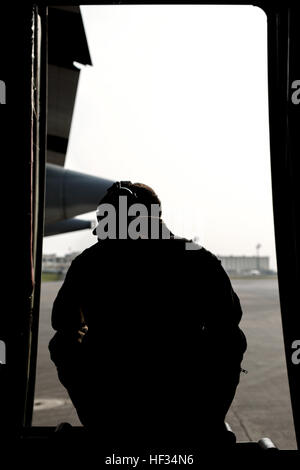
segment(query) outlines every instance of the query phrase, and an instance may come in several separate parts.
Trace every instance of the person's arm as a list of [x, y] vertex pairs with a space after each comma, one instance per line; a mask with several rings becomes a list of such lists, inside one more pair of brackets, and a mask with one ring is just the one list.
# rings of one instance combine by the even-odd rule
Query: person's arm
[[49, 349], [51, 358], [58, 368], [61, 365], [71, 364], [78, 359], [81, 349], [78, 349], [87, 332], [87, 328], [81, 306], [81, 291], [82, 289], [80, 276], [81, 274], [80, 263], [76, 258], [72, 263], [68, 271], [64, 282], [58, 293], [53, 305], [52, 316], [52, 326], [56, 333], [49, 344]]
[[209, 266], [207, 272], [207, 303], [209, 307], [205, 317], [205, 326], [215, 334], [218, 338], [223, 337], [225, 341], [228, 336], [232, 338], [236, 337], [236, 342], [240, 344], [241, 351], [245, 353], [246, 347], [246, 340], [244, 335], [239, 326], [242, 316], [242, 310], [238, 296], [232, 287], [231, 282], [221, 263], [215, 256], [211, 255]]
[[80, 297], [80, 268], [78, 260], [74, 260], [71, 265], [67, 273], [63, 284], [58, 293], [53, 305], [51, 322], [54, 330], [68, 332], [77, 331], [81, 326], [83, 321], [82, 316]]
[[203, 343], [204, 347], [203, 351], [204, 359], [203, 363], [205, 372], [203, 376], [204, 389], [207, 394], [207, 401], [213, 403], [213, 412], [215, 416], [224, 419], [234, 397], [236, 389], [240, 379], [241, 365], [247, 346], [246, 338], [239, 326], [240, 321], [242, 317], [242, 311], [239, 299], [233, 289], [229, 278], [218, 259], [211, 255], [207, 268], [206, 287], [206, 309], [204, 321], [205, 328], [203, 334]]

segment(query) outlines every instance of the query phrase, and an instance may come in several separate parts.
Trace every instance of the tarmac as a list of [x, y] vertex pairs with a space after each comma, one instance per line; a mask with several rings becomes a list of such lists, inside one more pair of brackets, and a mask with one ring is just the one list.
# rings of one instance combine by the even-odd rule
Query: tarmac
[[[248, 373], [242, 373], [240, 382], [235, 398], [227, 415], [226, 419], [236, 436], [238, 442], [247, 441], [257, 441], [264, 437], [269, 437], [279, 449], [291, 450], [297, 449], [294, 430], [288, 383], [285, 360], [282, 333], [277, 279], [254, 279], [233, 279], [232, 284], [240, 299], [243, 311], [243, 317], [240, 325], [247, 337], [248, 347], [242, 366]], [[81, 426], [76, 413], [65, 390], [58, 380], [55, 367], [50, 360], [48, 349], [48, 343], [54, 333], [51, 327], [51, 311], [53, 302], [61, 284], [61, 282], [47, 282], [42, 284], [41, 299], [39, 341], [35, 401], [33, 420], [33, 426], [55, 426], [64, 421], [76, 426]], [[220, 353], [220, 367], [222, 367], [222, 357]], [[95, 400], [100, 399], [95, 396]]]

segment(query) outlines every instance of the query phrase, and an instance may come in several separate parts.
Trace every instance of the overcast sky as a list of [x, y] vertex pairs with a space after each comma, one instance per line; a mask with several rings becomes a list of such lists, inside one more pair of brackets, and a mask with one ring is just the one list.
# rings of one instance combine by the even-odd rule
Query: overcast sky
[[[262, 10], [251, 6], [147, 5], [136, 6], [112, 5], [108, 6], [86, 6], [81, 8], [93, 66], [83, 68], [81, 72], [65, 167], [106, 178], [146, 183], [153, 187], [162, 200], [163, 215], [170, 229], [180, 235], [199, 238], [199, 243], [218, 255], [255, 255], [257, 243], [262, 245], [260, 254], [271, 256], [271, 267], [276, 269], [273, 224], [268, 122], [267, 67], [267, 26], [266, 17]], [[44, 252], [62, 254], [71, 251], [81, 251], [95, 242], [95, 238], [86, 231], [44, 238]]]

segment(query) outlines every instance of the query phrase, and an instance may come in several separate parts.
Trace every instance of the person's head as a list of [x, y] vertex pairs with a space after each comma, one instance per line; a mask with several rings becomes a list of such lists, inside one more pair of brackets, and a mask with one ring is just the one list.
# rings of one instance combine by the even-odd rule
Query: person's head
[[[129, 181], [121, 181], [115, 183], [109, 188], [104, 196], [100, 201], [97, 208], [97, 213], [98, 227], [94, 229], [93, 234], [98, 234], [98, 238], [100, 238], [97, 230], [101, 224], [107, 224], [111, 223], [111, 227], [113, 227], [113, 232], [119, 233], [119, 225], [123, 220], [123, 233], [125, 224], [127, 229], [128, 225], [132, 220], [150, 218], [161, 219], [161, 201], [153, 189], [148, 185], [141, 183], [132, 183]], [[115, 227], [113, 219], [115, 217]]]
[[[127, 199], [127, 206], [129, 206], [136, 203], [145, 205], [149, 213], [149, 217], [151, 214], [151, 205], [157, 205], [161, 206], [161, 202], [154, 190], [149, 186], [145, 184], [141, 183], [132, 183], [129, 181], [121, 181], [115, 183], [109, 188], [104, 196], [100, 201], [98, 206], [105, 203], [109, 203], [113, 205], [117, 211], [119, 208], [119, 200], [120, 196], [125, 196]], [[161, 214], [161, 208], [160, 211]]]

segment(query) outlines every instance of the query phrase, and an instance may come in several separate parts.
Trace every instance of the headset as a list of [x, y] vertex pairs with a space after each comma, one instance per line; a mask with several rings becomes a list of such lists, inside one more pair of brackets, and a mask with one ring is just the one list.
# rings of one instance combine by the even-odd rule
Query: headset
[[[138, 198], [136, 192], [131, 189], [132, 185], [132, 181], [120, 181], [115, 183], [108, 188], [106, 193], [104, 197], [100, 201], [98, 205], [106, 202], [114, 204], [115, 203], [117, 204], [120, 196], [127, 196], [128, 205], [135, 203]], [[96, 236], [96, 226], [92, 232]]]
[[108, 187], [107, 193], [104, 198], [105, 199], [108, 197], [114, 197], [114, 193], [115, 193], [115, 197], [124, 196], [129, 196], [131, 200], [136, 200], [137, 198], [137, 194], [131, 189], [129, 189], [133, 186], [131, 181], [121, 181], [119, 182], [115, 182], [109, 189]]
[[104, 197], [100, 200], [99, 205], [103, 203], [118, 203], [118, 198], [121, 196], [125, 196], [128, 198], [129, 204], [130, 205], [135, 202], [138, 198], [137, 194], [136, 193], [133, 189], [131, 189], [133, 185], [131, 181], [118, 181], [120, 182], [115, 182], [113, 185], [108, 188], [106, 193]]

